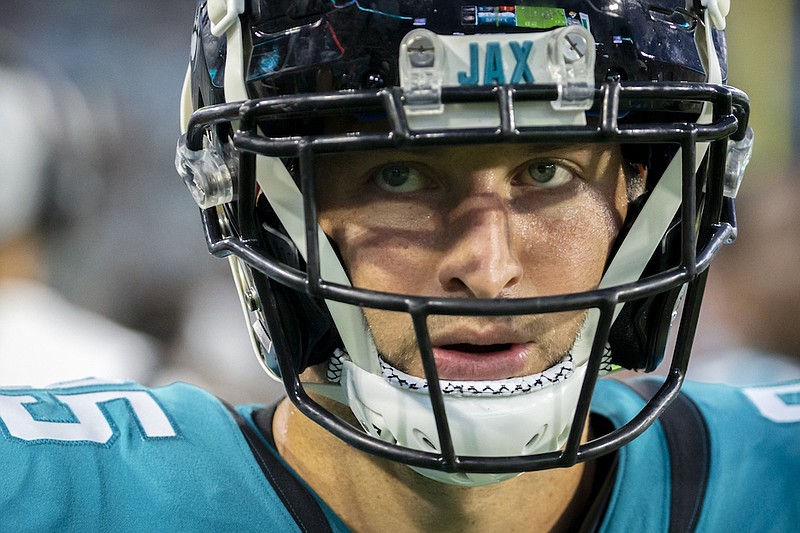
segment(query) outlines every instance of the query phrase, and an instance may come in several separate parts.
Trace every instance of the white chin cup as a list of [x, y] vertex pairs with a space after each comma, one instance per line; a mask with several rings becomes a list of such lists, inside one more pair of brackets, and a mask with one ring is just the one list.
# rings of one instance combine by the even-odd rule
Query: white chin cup
[[[556, 451], [563, 446], [568, 436], [586, 368], [583, 364], [568, 378], [551, 386], [528, 393], [496, 398], [444, 395], [444, 402], [455, 453], [462, 456], [493, 457], [521, 456]], [[344, 361], [341, 380], [350, 408], [365, 430], [374, 437], [409, 448], [435, 453], [441, 451], [429, 393], [398, 388], [385, 381], [382, 377], [369, 373], [349, 361]], [[520, 473], [489, 474], [475, 473], [449, 473], [416, 467], [410, 468], [431, 479], [449, 484], [465, 486], [481, 486], [513, 478]]]

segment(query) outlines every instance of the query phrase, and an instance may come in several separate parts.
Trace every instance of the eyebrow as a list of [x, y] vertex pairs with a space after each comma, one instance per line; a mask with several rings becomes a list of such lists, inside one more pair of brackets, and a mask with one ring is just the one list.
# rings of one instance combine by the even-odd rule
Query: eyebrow
[[593, 146], [593, 143], [579, 143], [555, 144], [540, 144], [522, 143], [519, 145], [528, 147], [527, 153], [534, 155], [538, 153], [548, 153], [558, 151], [583, 151]]

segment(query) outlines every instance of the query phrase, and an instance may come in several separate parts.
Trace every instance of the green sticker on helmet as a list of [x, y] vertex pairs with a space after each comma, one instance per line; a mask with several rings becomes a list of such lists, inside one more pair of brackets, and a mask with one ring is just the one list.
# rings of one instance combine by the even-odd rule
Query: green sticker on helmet
[[523, 6], [516, 6], [516, 18], [517, 26], [521, 27], [539, 29], [546, 29], [567, 26], [567, 19], [564, 9], [558, 8]]
[[566, 26], [568, 22], [565, 10], [560, 8], [527, 6], [462, 6], [462, 24], [468, 26], [494, 26], [499, 27], [504, 26], [521, 27], [535, 29], [548, 29]]

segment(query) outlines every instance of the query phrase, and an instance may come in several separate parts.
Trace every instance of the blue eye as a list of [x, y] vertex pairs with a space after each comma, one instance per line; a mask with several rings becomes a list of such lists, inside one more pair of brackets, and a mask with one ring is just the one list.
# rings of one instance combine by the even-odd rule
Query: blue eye
[[419, 170], [402, 163], [391, 163], [380, 168], [376, 173], [373, 180], [380, 188], [388, 192], [400, 193], [417, 191], [425, 187], [426, 183], [425, 177]]
[[560, 186], [570, 181], [574, 176], [573, 172], [563, 166], [556, 163], [546, 162], [535, 162], [528, 167], [527, 172], [530, 179], [533, 185], [545, 188], [552, 188]]

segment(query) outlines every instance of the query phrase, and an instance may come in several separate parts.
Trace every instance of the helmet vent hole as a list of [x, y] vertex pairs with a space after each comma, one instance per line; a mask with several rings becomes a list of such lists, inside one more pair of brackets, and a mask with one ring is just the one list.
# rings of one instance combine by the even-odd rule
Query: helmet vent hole
[[540, 444], [542, 437], [547, 431], [548, 426], [544, 425], [539, 431], [530, 438], [523, 448], [523, 454], [530, 454], [536, 451]]
[[571, 425], [567, 424], [562, 430], [558, 437], [558, 445], [561, 446], [567, 439], [569, 435], [571, 429]]
[[439, 451], [436, 445], [421, 431], [417, 429], [413, 429], [413, 433], [416, 439], [421, 446], [426, 449], [437, 452]]

